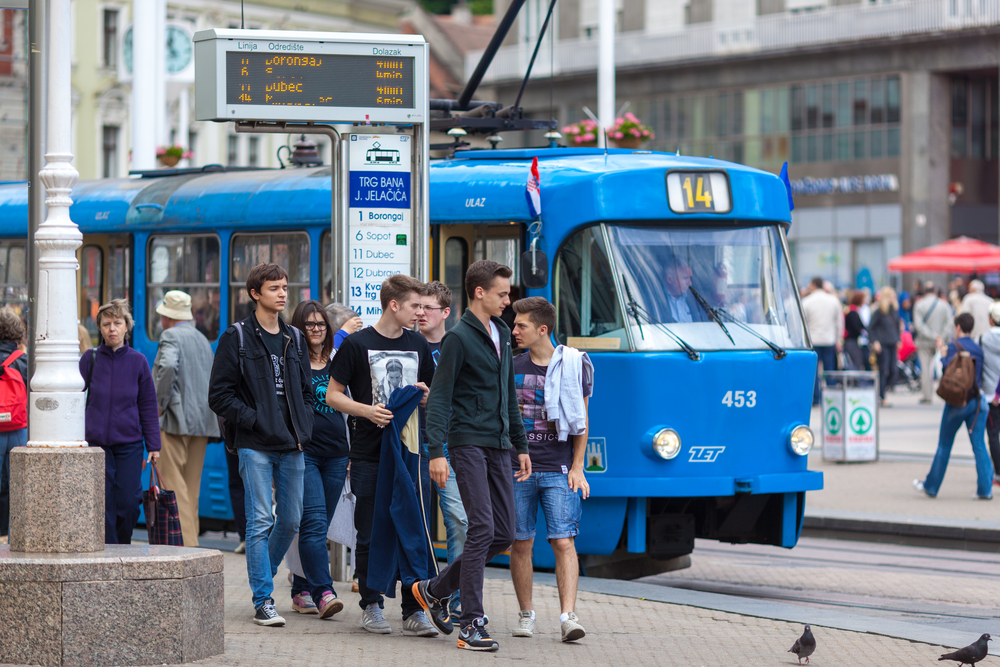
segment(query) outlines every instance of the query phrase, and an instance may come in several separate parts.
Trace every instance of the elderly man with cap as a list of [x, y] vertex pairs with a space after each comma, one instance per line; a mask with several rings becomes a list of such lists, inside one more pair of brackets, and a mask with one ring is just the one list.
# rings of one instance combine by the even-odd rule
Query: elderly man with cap
[[155, 312], [160, 315], [162, 328], [158, 352], [154, 361], [153, 374], [159, 410], [162, 446], [159, 467], [163, 486], [175, 492], [178, 505], [184, 546], [198, 546], [199, 525], [198, 512], [200, 484], [207, 442], [219, 436], [217, 416], [207, 406], [210, 375], [213, 364], [213, 351], [208, 340], [192, 323], [191, 297], [185, 292], [174, 290], [167, 292]]
[[961, 301], [960, 313], [970, 313], [974, 318], [974, 326], [970, 336], [977, 341], [981, 335], [990, 329], [989, 318], [990, 308], [995, 301], [985, 294], [985, 287], [982, 281], [974, 278], [969, 284], [969, 292]]
[[993, 467], [993, 485], [1000, 487], [1000, 302], [992, 304], [989, 311], [990, 328], [979, 338], [979, 343], [983, 350], [984, 358], [981, 389], [989, 402], [989, 413], [986, 425], [986, 430]]

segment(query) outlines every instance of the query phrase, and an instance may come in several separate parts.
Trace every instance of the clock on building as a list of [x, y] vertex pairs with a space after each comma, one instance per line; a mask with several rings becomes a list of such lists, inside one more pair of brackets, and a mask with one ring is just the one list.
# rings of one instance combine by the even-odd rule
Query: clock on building
[[[193, 45], [191, 36], [182, 26], [171, 24], [166, 27], [164, 58], [166, 73], [171, 74], [176, 74], [186, 69], [191, 63], [193, 52]], [[133, 73], [133, 30], [130, 26], [126, 31], [123, 38], [123, 59], [125, 67], [128, 73]]]

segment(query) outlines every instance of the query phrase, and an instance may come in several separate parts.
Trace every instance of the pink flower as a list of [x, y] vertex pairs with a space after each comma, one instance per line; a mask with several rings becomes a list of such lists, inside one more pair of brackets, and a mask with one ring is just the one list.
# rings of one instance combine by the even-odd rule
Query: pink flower
[[621, 139], [625, 136], [622, 132], [618, 131], [613, 133], [613, 138], [616, 139]]
[[588, 133], [583, 135], [582, 134], [581, 141], [586, 142], [594, 141], [596, 139], [596, 135], [592, 133]]
[[636, 128], [631, 128], [630, 132], [633, 136], [638, 138], [642, 136], [640, 131]]
[[166, 154], [166, 150], [163, 146], [156, 148], [156, 155], [158, 156], [162, 156]]
[[624, 121], [625, 120], [621, 117], [617, 117], [615, 120], [615, 124], [616, 126], [621, 125]]
[[632, 122], [637, 123], [639, 122], [638, 118], [633, 114], [629, 112], [625, 114], [625, 118]]
[[182, 159], [190, 159], [194, 157], [194, 153], [191, 151], [186, 151], [181, 155]]
[[642, 136], [645, 137], [650, 137], [651, 134], [649, 130], [643, 130], [642, 132]]

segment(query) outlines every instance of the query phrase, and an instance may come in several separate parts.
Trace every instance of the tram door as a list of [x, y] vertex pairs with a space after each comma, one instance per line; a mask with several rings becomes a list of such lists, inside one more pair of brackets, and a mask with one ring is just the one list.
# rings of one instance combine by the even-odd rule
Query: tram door
[[96, 319], [97, 311], [102, 304], [116, 298], [124, 298], [132, 302], [132, 236], [128, 234], [89, 234], [84, 236], [82, 245], [77, 252], [80, 268], [78, 272], [79, 320], [90, 336], [92, 345], [96, 346], [100, 340]]
[[511, 298], [512, 302], [523, 295], [519, 282], [520, 258], [523, 251], [526, 232], [525, 226], [518, 223], [503, 224], [488, 224], [440, 225], [436, 236], [435, 263], [433, 277], [447, 285], [453, 293], [451, 312], [446, 326], [450, 329], [461, 317], [469, 302], [464, 287], [465, 272], [470, 264], [481, 259], [489, 259], [508, 266], [513, 270]]
[[[518, 223], [505, 224], [481, 224], [439, 225], [433, 239], [433, 259], [432, 276], [449, 287], [452, 292], [451, 312], [446, 324], [448, 330], [458, 322], [468, 304], [464, 283], [465, 274], [469, 264], [482, 259], [489, 259], [510, 267], [514, 272], [511, 278], [511, 303], [525, 294], [519, 284], [520, 262], [526, 236], [526, 227]], [[432, 512], [435, 516], [431, 523], [436, 529], [435, 548], [439, 556], [444, 556], [446, 548], [446, 532], [437, 500], [436, 488], [432, 484], [433, 494]], [[509, 308], [504, 316], [514, 317]]]

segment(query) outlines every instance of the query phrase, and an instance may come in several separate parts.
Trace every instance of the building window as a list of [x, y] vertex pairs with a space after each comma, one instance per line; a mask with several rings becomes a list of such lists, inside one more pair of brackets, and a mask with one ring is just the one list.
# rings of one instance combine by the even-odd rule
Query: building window
[[997, 144], [998, 122], [998, 104], [996, 99], [998, 91], [998, 79], [994, 77], [954, 77], [951, 83], [951, 114], [952, 118], [951, 145], [951, 157], [959, 159], [966, 158], [996, 160], [998, 156]]
[[219, 240], [216, 235], [161, 235], [152, 237], [149, 241], [147, 283], [148, 305], [147, 333], [151, 341], [156, 341], [161, 332], [160, 319], [152, 315], [168, 290], [180, 290], [190, 294], [195, 327], [211, 341], [219, 337], [220, 325], [220, 291]]
[[259, 150], [259, 144], [260, 138], [255, 136], [249, 137], [248, 165], [252, 167], [258, 166]]
[[304, 231], [278, 234], [238, 234], [233, 236], [231, 250], [230, 291], [230, 310], [233, 322], [247, 317], [255, 308], [246, 290], [246, 279], [250, 269], [260, 263], [276, 263], [288, 271], [288, 295], [285, 311], [281, 314], [286, 321], [290, 320], [296, 306], [302, 301], [310, 299], [309, 277], [310, 273], [309, 256], [310, 249], [308, 236]]
[[0, 241], [0, 306], [10, 306], [20, 315], [24, 314], [24, 310], [28, 300], [28, 293], [27, 272], [26, 268], [27, 256], [26, 244], [24, 240], [17, 240], [5, 239]]
[[239, 137], [236, 135], [228, 135], [227, 152], [228, 152], [227, 159], [227, 164], [230, 166], [237, 166], [238, 154], [238, 141]]
[[116, 126], [105, 125], [102, 129], [103, 142], [102, 145], [102, 178], [115, 178], [119, 176], [118, 155], [120, 128]]
[[103, 63], [106, 68], [117, 68], [117, 53], [118, 33], [119, 9], [103, 9]]

